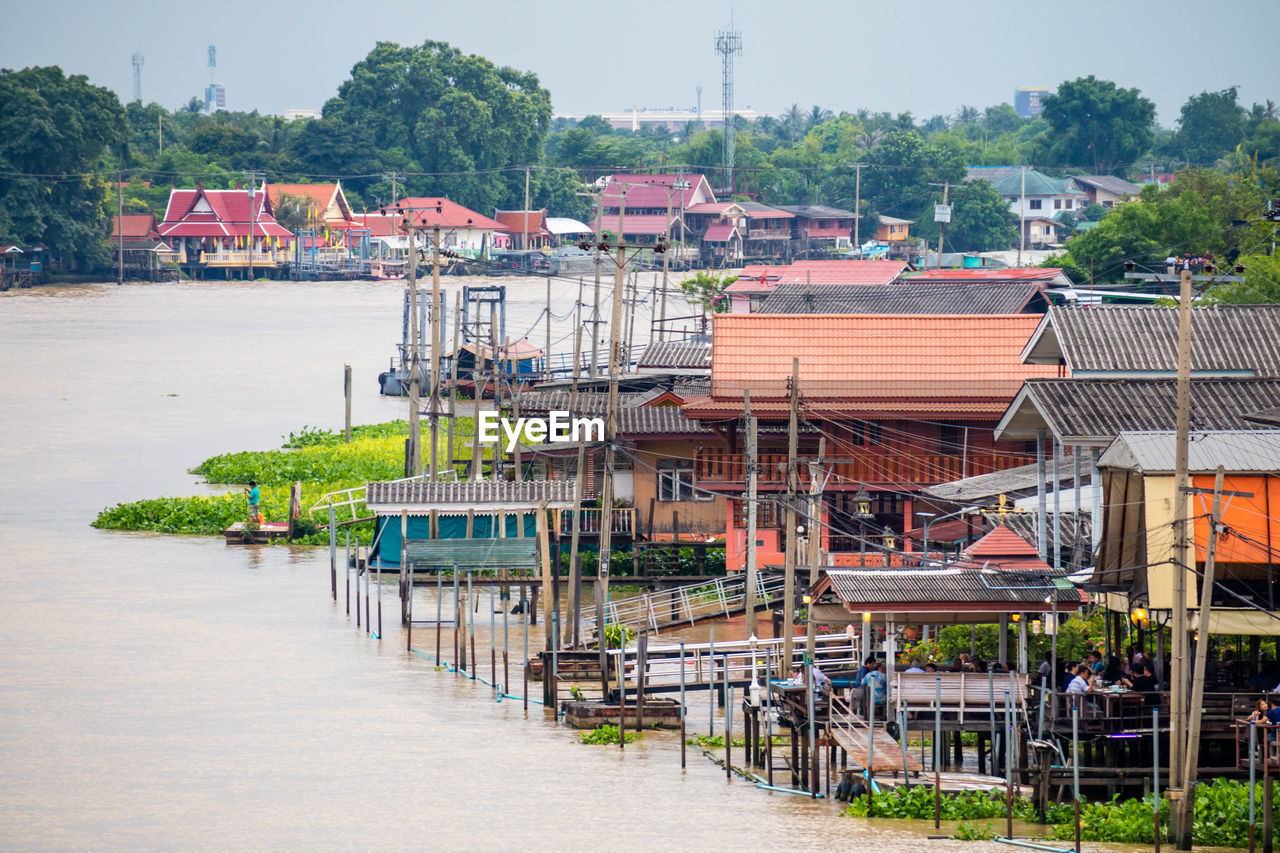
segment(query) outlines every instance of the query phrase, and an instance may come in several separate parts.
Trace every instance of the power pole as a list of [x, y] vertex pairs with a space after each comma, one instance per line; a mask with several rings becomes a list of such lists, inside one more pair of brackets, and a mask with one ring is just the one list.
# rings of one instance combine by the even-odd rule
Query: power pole
[[672, 194], [675, 188], [675, 183], [668, 190], [668, 199], [665, 230], [667, 245], [663, 260], [662, 290], [661, 301], [661, 323], [659, 327], [658, 336], [659, 341], [665, 341], [665, 328], [669, 263], [671, 248], [671, 220]]
[[117, 284], [122, 286], [124, 279], [124, 234], [123, 211], [123, 183], [122, 172], [118, 172], [118, 216], [117, 220], [118, 252], [118, 279]]
[[546, 380], [550, 381], [552, 376], [551, 367], [551, 280], [549, 276], [546, 282], [546, 332], [545, 341], [546, 345], [544, 353], [544, 372]]
[[860, 209], [860, 177], [861, 163], [855, 164], [855, 189], [854, 248], [861, 249], [860, 236], [860, 220], [862, 215]]
[[1026, 202], [1025, 198], [1026, 166], [1020, 167], [1021, 173], [1021, 184], [1018, 219], [1019, 221], [1019, 247], [1017, 259], [1017, 266], [1022, 267], [1022, 254], [1025, 248], [1025, 239], [1026, 235], [1025, 222], [1025, 206]]
[[[1183, 269], [1180, 280], [1179, 325], [1176, 398], [1177, 404], [1175, 466], [1174, 572], [1172, 618], [1170, 695], [1171, 699], [1171, 784], [1180, 784], [1184, 778], [1186, 738], [1187, 686], [1186, 650], [1187, 640], [1187, 573], [1193, 566], [1194, 555], [1188, 540], [1189, 431], [1191, 376], [1191, 330], [1192, 274], [1189, 269]], [[1187, 813], [1184, 807], [1186, 790], [1182, 790], [1183, 799], [1174, 801], [1170, 812], [1171, 828], [1175, 842], [1190, 832]], [[1207, 633], [1207, 624], [1202, 629]]]
[[420, 365], [420, 353], [416, 251], [414, 233], [413, 211], [409, 211], [408, 244], [408, 278], [410, 323], [409, 386], [410, 409], [409, 416], [409, 442], [407, 450], [406, 469], [406, 476], [416, 476], [422, 473], [422, 459], [420, 449]]
[[[599, 311], [600, 305], [601, 270], [602, 263], [601, 244], [601, 236], [603, 213], [603, 199], [604, 191], [602, 190], [600, 196], [594, 230], [595, 254], [595, 275], [594, 284], [593, 307], [591, 322], [593, 328], [592, 335], [591, 361], [588, 367], [588, 375], [592, 378], [596, 378], [599, 361], [599, 326], [601, 322]], [[625, 205], [625, 196], [624, 187], [620, 187]], [[621, 234], [618, 241], [621, 242]], [[619, 225], [621, 227], [621, 219]]]
[[747, 495], [746, 560], [746, 589], [745, 594], [746, 630], [748, 637], [757, 636], [756, 598], [757, 584], [757, 507], [758, 485], [757, 458], [758, 428], [757, 421], [751, 414], [749, 389], [744, 389], [744, 410], [747, 434], [746, 460], [748, 484]]
[[797, 455], [798, 449], [798, 393], [799, 357], [794, 357], [789, 391], [790, 395], [788, 445], [787, 481], [784, 578], [783, 654], [780, 663], [780, 677], [791, 664], [794, 644], [793, 627], [795, 605], [796, 531], [796, 518], [795, 507], [798, 484]]
[[1210, 615], [1214, 582], [1216, 549], [1224, 479], [1224, 466], [1219, 464], [1216, 471], [1205, 563], [1199, 610], [1199, 630], [1196, 644], [1186, 754], [1183, 783], [1183, 799], [1180, 804], [1183, 815], [1180, 827], [1181, 833], [1174, 841], [1178, 850], [1191, 851], [1191, 832], [1198, 759], [1207, 651], [1210, 638]]
[[[941, 270], [942, 262], [941, 260], [943, 251], [945, 228], [946, 222], [944, 221], [939, 223], [938, 255], [937, 258], [937, 268]], [[942, 203], [944, 207], [948, 204], [949, 180], [944, 185], [943, 199]]]
[[[572, 631], [571, 636], [572, 645], [576, 648], [580, 641], [581, 605], [581, 562], [579, 558], [579, 547], [581, 524], [581, 505], [585, 483], [585, 444], [579, 441], [577, 451], [577, 461], [575, 475], [574, 504], [571, 517], [572, 525], [570, 555], [570, 599]], [[579, 393], [578, 384], [581, 370], [580, 357], [582, 337], [582, 326], [580, 322], [576, 327], [574, 351], [573, 377], [571, 395], [572, 410], [577, 413], [579, 404]]]
[[[609, 573], [611, 557], [612, 509], [614, 498], [614, 470], [616, 462], [616, 441], [618, 428], [620, 332], [622, 321], [622, 307], [626, 260], [624, 243], [622, 239], [626, 200], [624, 190], [621, 194], [621, 202], [619, 216], [617, 249], [610, 336], [608, 400], [605, 430], [605, 466], [602, 493], [602, 512], [597, 583], [604, 609], [600, 613], [607, 613]], [[604, 648], [604, 639], [601, 633], [601, 647]]]
[[819, 579], [819, 566], [821, 550], [821, 525], [823, 484], [821, 467], [825, 451], [826, 436], [820, 437], [817, 460], [809, 462], [810, 480], [810, 495], [806, 528], [809, 536], [807, 560], [809, 569], [808, 586], [810, 593], [810, 602], [806, 616], [806, 654], [809, 662], [813, 662], [816, 644], [816, 625], [811, 612], [813, 602], [811, 594]]
[[432, 287], [431, 320], [431, 357], [429, 477], [431, 482], [437, 482], [439, 471], [438, 460], [439, 415], [441, 407], [440, 368], [441, 352], [440, 341], [442, 329], [440, 282], [440, 227], [437, 223], [433, 230]]
[[256, 178], [256, 172], [250, 172], [249, 205], [250, 211], [250, 223], [249, 234], [247, 242], [248, 250], [248, 280], [253, 281], [255, 277], [253, 262], [253, 246], [256, 228], [255, 192]]

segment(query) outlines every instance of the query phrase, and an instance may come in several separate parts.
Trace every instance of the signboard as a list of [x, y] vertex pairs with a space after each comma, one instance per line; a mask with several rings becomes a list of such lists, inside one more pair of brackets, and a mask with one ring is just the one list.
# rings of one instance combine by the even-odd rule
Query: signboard
[[950, 223], [952, 212], [952, 205], [935, 204], [934, 221], [938, 223]]

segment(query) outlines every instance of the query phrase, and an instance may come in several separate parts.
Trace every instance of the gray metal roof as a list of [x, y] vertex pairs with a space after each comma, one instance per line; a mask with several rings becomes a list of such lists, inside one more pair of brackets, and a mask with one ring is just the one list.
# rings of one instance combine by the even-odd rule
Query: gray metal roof
[[[974, 476], [925, 488], [923, 494], [941, 500], [962, 505], [990, 503], [1003, 494], [1012, 499], [1036, 493], [1038, 479], [1035, 464], [1029, 464], [991, 473]], [[1072, 486], [1074, 482], [1074, 471], [1068, 459], [1067, 465], [1060, 465], [1059, 482], [1064, 486]], [[1081, 485], [1089, 484], [1091, 478], [1089, 465], [1083, 465], [1081, 472]], [[1052, 462], [1046, 462], [1046, 480], [1052, 484]]]
[[654, 343], [648, 346], [637, 362], [637, 369], [699, 369], [709, 371], [711, 366], [711, 342], [665, 341]]
[[[1109, 305], [1082, 307], [1052, 307], [1022, 353], [1026, 362], [1055, 364], [1064, 359], [1072, 375], [1121, 374], [1137, 376], [1159, 374], [1175, 375], [1179, 315], [1177, 307]], [[1280, 305], [1229, 305], [1193, 308], [1192, 316], [1192, 372], [1265, 376], [1280, 376]]]
[[[1034, 440], [1036, 427], [1046, 427], [1060, 439], [1069, 443], [1105, 444], [1123, 431], [1168, 430], [1176, 425], [1176, 379], [1027, 379], [995, 430], [995, 440]], [[1280, 378], [1239, 379], [1227, 378], [1203, 378], [1191, 382], [1191, 425], [1193, 430], [1248, 430], [1257, 426], [1246, 419], [1244, 414], [1280, 405]]]
[[[1080, 551], [1090, 551], [1092, 546], [1092, 523], [1091, 514], [1086, 511], [1057, 513], [1060, 540], [1063, 550], [1070, 551], [1075, 543], [1079, 543]], [[994, 525], [1002, 524], [1038, 549], [1039, 543], [1038, 519], [1036, 512], [983, 512], [984, 519]], [[1051, 510], [1047, 515], [1047, 528], [1049, 553], [1052, 553], [1053, 524], [1055, 515]]]
[[1042, 313], [1049, 307], [1038, 284], [1032, 283], [989, 284], [985, 283], [951, 284], [909, 283], [878, 285], [824, 285], [780, 284], [765, 300], [757, 312], [764, 314], [895, 314], [954, 315]]
[[874, 604], [919, 604], [926, 603], [959, 604], [1026, 605], [1028, 610], [1040, 611], [1047, 607], [1043, 599], [1051, 595], [1057, 598], [1060, 607], [1079, 606], [1080, 594], [1062, 575], [962, 568], [933, 569], [826, 569], [825, 573], [838, 597], [847, 605]]
[[1245, 419], [1249, 421], [1269, 426], [1280, 426], [1280, 407], [1273, 407], [1254, 412], [1244, 415]]
[[855, 215], [852, 211], [819, 205], [774, 205], [778, 209], [786, 211], [802, 217], [811, 218], [841, 218], [852, 219]]
[[1117, 177], [1109, 175], [1088, 175], [1086, 176], [1074, 176], [1074, 180], [1079, 184], [1086, 184], [1119, 195], [1127, 195], [1135, 197], [1139, 194], [1142, 188], [1138, 185]]
[[366, 488], [366, 506], [376, 514], [385, 514], [390, 511], [399, 512], [402, 507], [415, 512], [425, 512], [433, 508], [450, 507], [455, 511], [460, 508], [490, 509], [517, 506], [534, 508], [544, 499], [550, 508], [564, 508], [572, 506], [574, 482], [568, 480], [470, 481], [450, 482], [395, 481], [391, 482], [370, 482]]
[[[1202, 474], [1214, 472], [1219, 464], [1229, 473], [1280, 473], [1280, 430], [1253, 429], [1194, 432], [1190, 433], [1188, 472]], [[1146, 473], [1172, 473], [1175, 469], [1176, 433], [1171, 430], [1155, 431], [1128, 431], [1120, 433], [1102, 455], [1098, 465], [1142, 471]]]

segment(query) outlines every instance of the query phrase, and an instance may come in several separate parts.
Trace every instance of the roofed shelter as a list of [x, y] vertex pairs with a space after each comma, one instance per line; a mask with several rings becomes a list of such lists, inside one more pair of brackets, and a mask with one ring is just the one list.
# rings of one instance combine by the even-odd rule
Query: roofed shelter
[[202, 273], [210, 269], [233, 270], [252, 266], [262, 269], [278, 268], [290, 260], [293, 234], [275, 220], [269, 188], [266, 184], [259, 188], [250, 187], [231, 190], [211, 190], [199, 185], [193, 189], [172, 189], [164, 218], [156, 229], [178, 254], [178, 262]]

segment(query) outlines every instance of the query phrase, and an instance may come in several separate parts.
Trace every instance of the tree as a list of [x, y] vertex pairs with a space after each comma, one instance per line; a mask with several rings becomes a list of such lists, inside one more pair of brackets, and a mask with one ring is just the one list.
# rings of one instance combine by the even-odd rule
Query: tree
[[945, 240], [952, 251], [968, 252], [992, 251], [1008, 248], [1017, 238], [1016, 219], [1007, 202], [988, 181], [976, 180], [964, 186], [954, 201], [952, 220], [945, 233]]
[[1140, 94], [1139, 89], [1119, 89], [1115, 83], [1091, 76], [1061, 83], [1055, 93], [1042, 98], [1042, 116], [1050, 125], [1046, 154], [1053, 164], [1079, 168], [1088, 167], [1095, 174], [1120, 174], [1126, 166], [1149, 149], [1153, 138], [1154, 104]]
[[59, 67], [39, 67], [20, 71], [0, 70], [0, 241], [26, 245], [43, 242], [53, 258], [64, 258], [74, 270], [106, 267], [110, 257], [105, 238], [109, 230], [107, 184], [98, 170], [101, 156], [110, 152], [122, 156], [127, 139], [125, 112], [116, 95], [108, 89], [91, 85], [84, 75], [65, 76]]
[[1246, 112], [1237, 102], [1237, 90], [1234, 86], [1219, 92], [1203, 92], [1188, 99], [1181, 109], [1178, 128], [1171, 141], [1170, 147], [1175, 154], [1192, 165], [1211, 165], [1234, 148], [1243, 140]]
[[706, 314], [726, 311], [724, 289], [737, 280], [737, 276], [731, 275], [721, 277], [710, 273], [699, 271], [694, 277], [681, 281], [679, 285], [685, 296], [686, 301], [690, 304], [698, 307]]
[[483, 57], [468, 55], [443, 42], [429, 41], [413, 48], [380, 41], [369, 54], [352, 68], [350, 78], [340, 85], [337, 96], [324, 104], [323, 119], [366, 131], [375, 151], [398, 147], [407, 155], [410, 172], [451, 174], [410, 176], [406, 183], [406, 193], [446, 195], [470, 207], [485, 210], [517, 201], [501, 171], [506, 167], [539, 162], [551, 119], [551, 99], [534, 74], [497, 66]]

